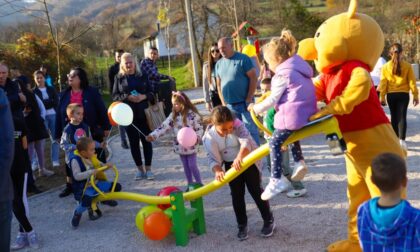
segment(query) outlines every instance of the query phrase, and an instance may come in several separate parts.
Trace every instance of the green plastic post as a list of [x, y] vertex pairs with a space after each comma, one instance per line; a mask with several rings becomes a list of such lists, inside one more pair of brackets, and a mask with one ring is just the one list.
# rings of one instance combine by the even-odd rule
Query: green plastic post
[[[204, 213], [203, 199], [200, 197], [190, 202], [192, 208], [196, 209], [196, 215], [193, 221], [193, 224], [194, 232], [199, 235], [206, 233], [206, 227]], [[189, 185], [190, 190], [193, 189], [193, 190], [198, 188], [202, 186], [201, 184], [195, 183]]]
[[[172, 217], [173, 228], [171, 229], [175, 232], [176, 244], [178, 246], [186, 246], [189, 241], [189, 233], [188, 235], [190, 225], [192, 222], [193, 226], [194, 232], [199, 235], [206, 233], [206, 228], [204, 214], [203, 200], [201, 197], [190, 202], [192, 208], [186, 208], [184, 202], [183, 196], [183, 192], [178, 191], [170, 194], [170, 198]], [[189, 190], [193, 190], [198, 188], [202, 186], [201, 184], [189, 184]]]
[[170, 200], [172, 211], [172, 222], [174, 226], [174, 229], [176, 241], [176, 245], [179, 246], [185, 246], [189, 243], [189, 239], [186, 220], [185, 207], [183, 197], [183, 192], [174, 192], [170, 194]]

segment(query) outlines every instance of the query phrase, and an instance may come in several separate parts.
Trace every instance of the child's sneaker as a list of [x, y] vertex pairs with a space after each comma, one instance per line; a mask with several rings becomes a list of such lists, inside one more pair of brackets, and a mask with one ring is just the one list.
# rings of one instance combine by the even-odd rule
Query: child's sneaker
[[268, 200], [272, 198], [274, 196], [281, 192], [281, 180], [279, 179], [274, 178], [270, 178], [270, 182], [269, 183], [266, 187], [264, 191], [261, 195], [261, 199], [264, 200]]
[[302, 196], [306, 195], [307, 191], [304, 187], [303, 189], [297, 190], [291, 190], [291, 191], [287, 193], [287, 197], [292, 198], [302, 197]]
[[282, 176], [280, 180], [280, 184], [279, 189], [280, 187], [280, 193], [282, 193], [287, 192], [287, 191], [291, 186], [291, 182], [284, 176]]
[[145, 173], [141, 172], [142, 171], [137, 171], [135, 178], [136, 181], [144, 179], [146, 177]]
[[37, 249], [41, 246], [40, 245], [39, 242], [38, 237], [34, 230], [32, 230], [32, 231], [28, 233], [27, 237], [29, 244], [30, 248]]
[[400, 139], [399, 141], [400, 141], [401, 148], [405, 151], [407, 151], [408, 150], [407, 145], [405, 140]]
[[17, 250], [21, 249], [25, 247], [29, 244], [28, 241], [27, 233], [18, 232], [15, 242], [11, 245], [10, 249], [13, 250]]
[[308, 167], [307, 167], [305, 162], [303, 161], [305, 160], [301, 160], [297, 162], [295, 162], [294, 166], [294, 170], [292, 176], [291, 175], [291, 180], [295, 181], [299, 181], [303, 180], [303, 179], [308, 171]]
[[153, 175], [152, 171], [148, 171], [147, 170], [146, 175], [147, 180], [154, 180], [154, 173]]
[[113, 207], [114, 207], [118, 205], [118, 202], [114, 200], [105, 200], [107, 201], [102, 201], [103, 206], [104, 205], [107, 205]]
[[276, 226], [275, 225], [274, 221], [269, 221], [271, 222], [264, 222], [263, 228], [262, 228], [261, 232], [261, 236], [266, 238], [272, 236], [274, 232]]
[[248, 239], [248, 230], [247, 226], [240, 226], [238, 232], [237, 236], [240, 241], [242, 241]]
[[82, 214], [77, 214], [75, 211], [74, 214], [72, 218], [71, 223], [74, 228], [77, 228], [80, 222], [80, 220], [82, 216]]

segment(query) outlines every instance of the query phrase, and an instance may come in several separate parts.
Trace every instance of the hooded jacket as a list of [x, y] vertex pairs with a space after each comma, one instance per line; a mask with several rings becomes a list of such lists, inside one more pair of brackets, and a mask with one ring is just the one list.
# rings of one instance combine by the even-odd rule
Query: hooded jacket
[[373, 199], [368, 201], [361, 205], [358, 211], [358, 229], [361, 246], [365, 252], [372, 251], [407, 251], [405, 252], [414, 251], [420, 251], [420, 210], [414, 208], [405, 200], [401, 202], [402, 205], [399, 214], [391, 224], [392, 225], [385, 226], [377, 225], [372, 216], [371, 205], [377, 203], [378, 198]]
[[315, 90], [311, 78], [313, 74], [312, 68], [298, 55], [295, 55], [278, 65], [271, 83], [271, 95], [262, 102], [254, 106], [254, 111], [258, 114], [265, 111], [274, 106], [277, 112], [276, 112], [274, 120], [274, 128], [281, 130], [287, 129], [290, 130], [296, 130], [301, 128], [307, 124], [310, 116], [317, 112]]

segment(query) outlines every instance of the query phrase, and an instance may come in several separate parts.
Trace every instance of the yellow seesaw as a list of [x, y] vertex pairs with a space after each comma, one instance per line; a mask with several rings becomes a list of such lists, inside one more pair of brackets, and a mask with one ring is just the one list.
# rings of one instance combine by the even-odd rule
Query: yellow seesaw
[[[294, 132], [287, 140], [284, 144], [286, 146], [296, 141], [318, 134], [326, 134], [328, 143], [333, 155], [342, 154], [346, 149], [345, 144], [337, 120], [333, 116], [329, 115], [318, 119], [311, 122], [302, 128]], [[250, 153], [249, 155], [245, 157], [242, 164], [242, 168], [238, 171], [234, 169], [229, 169], [226, 173], [222, 182], [214, 180], [208, 184], [189, 192], [182, 193], [184, 200], [191, 201], [213, 192], [231, 181], [238, 176], [254, 163], [269, 154], [269, 148], [267, 143], [266, 143]], [[100, 201], [111, 200], [127, 200], [157, 205], [158, 204], [170, 204], [170, 196], [154, 196], [130, 192], [118, 192], [102, 193], [94, 184], [94, 177], [91, 180], [93, 188], [99, 192], [99, 196], [94, 199], [92, 203], [93, 209], [96, 209], [96, 203]], [[251, 112], [252, 117], [258, 127], [271, 135], [271, 132], [260, 123], [253, 112]], [[116, 176], [113, 187], [114, 190], [118, 175], [118, 171], [114, 166], [114, 169]], [[101, 167], [100, 170], [105, 170], [107, 167]]]

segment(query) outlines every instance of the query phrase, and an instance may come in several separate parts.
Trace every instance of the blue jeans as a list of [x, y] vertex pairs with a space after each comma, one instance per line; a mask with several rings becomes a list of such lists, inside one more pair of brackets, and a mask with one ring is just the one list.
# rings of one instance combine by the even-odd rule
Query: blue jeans
[[11, 226], [12, 214], [12, 202], [10, 201], [4, 201], [0, 202], [0, 251], [6, 251], [4, 252], [10, 251]]
[[253, 138], [256, 142], [258, 146], [260, 145], [259, 134], [257, 126], [256, 126], [251, 117], [250, 113], [247, 109], [248, 103], [244, 102], [238, 102], [240, 103], [228, 104], [227, 105], [227, 106], [231, 111], [235, 113], [235, 116], [243, 122]]
[[55, 114], [53, 115], [47, 115], [44, 121], [46, 127], [49, 131], [51, 143], [51, 158], [52, 162], [59, 162], [59, 144], [54, 138], [55, 134], [56, 122], [56, 116]]

